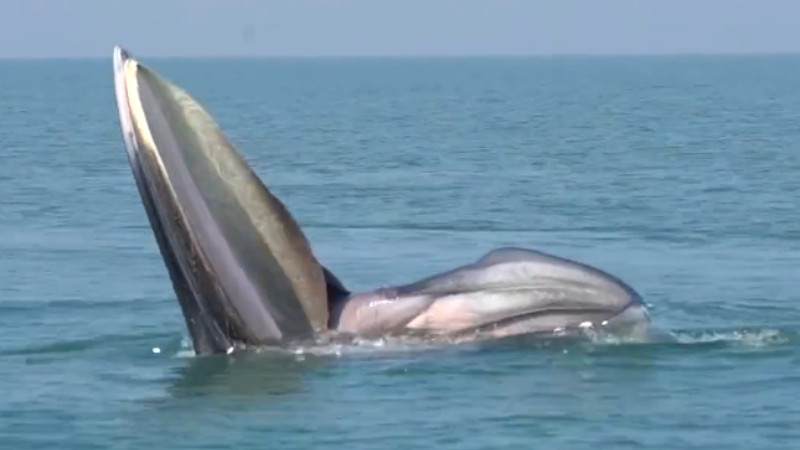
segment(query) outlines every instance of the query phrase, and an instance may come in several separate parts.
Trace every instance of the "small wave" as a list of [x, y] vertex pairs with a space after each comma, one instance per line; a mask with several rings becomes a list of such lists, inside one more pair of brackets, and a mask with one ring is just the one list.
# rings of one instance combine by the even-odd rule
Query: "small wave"
[[[418, 221], [412, 222], [374, 223], [322, 222], [308, 221], [303, 224], [304, 229], [332, 230], [343, 231], [351, 230], [362, 231], [374, 231], [396, 233], [406, 233], [410, 231], [426, 233], [481, 233], [504, 234], [508, 233], [583, 238], [595, 241], [622, 241], [634, 236], [642, 237], [645, 241], [687, 245], [704, 244], [712, 244], [720, 237], [719, 233], [715, 233], [705, 230], [688, 230], [678, 227], [649, 227], [617, 225], [613, 226], [601, 225], [587, 225], [568, 228], [560, 226], [519, 227], [496, 221], [436, 222], [422, 223]], [[759, 239], [769, 241], [776, 240], [785, 244], [785, 241], [794, 239], [794, 230], [759, 233]], [[742, 235], [734, 230], [724, 236], [729, 239], [739, 239]], [[748, 244], [754, 244], [748, 240]]]
[[98, 309], [118, 309], [122, 305], [137, 307], [138, 308], [151, 308], [163, 304], [167, 304], [171, 305], [174, 300], [169, 298], [161, 297], [147, 297], [135, 298], [120, 300], [89, 300], [74, 298], [69, 298], [57, 300], [47, 300], [7, 301], [0, 305], [0, 313], [6, 314], [17, 313], [26, 313], [32, 311], [40, 312], [46, 310], [49, 312], [68, 311], [73, 312], [87, 310], [95, 311]]
[[63, 355], [87, 352], [103, 348], [111, 348], [121, 346], [129, 346], [132, 344], [156, 340], [162, 340], [169, 337], [163, 333], [144, 333], [136, 335], [107, 335], [84, 339], [67, 340], [59, 341], [41, 345], [29, 346], [21, 348], [13, 349], [3, 352], [4, 356], [46, 356]]

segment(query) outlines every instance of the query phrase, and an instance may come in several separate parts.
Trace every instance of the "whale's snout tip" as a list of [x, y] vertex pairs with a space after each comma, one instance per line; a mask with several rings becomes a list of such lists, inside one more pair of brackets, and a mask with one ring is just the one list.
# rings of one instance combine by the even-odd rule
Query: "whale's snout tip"
[[114, 57], [117, 58], [126, 59], [130, 56], [128, 56], [128, 52], [123, 46], [119, 45], [115, 45], [113, 51]]
[[125, 48], [120, 45], [116, 45], [113, 50], [113, 58], [114, 66], [117, 70], [121, 69], [125, 62], [131, 58], [130, 54]]

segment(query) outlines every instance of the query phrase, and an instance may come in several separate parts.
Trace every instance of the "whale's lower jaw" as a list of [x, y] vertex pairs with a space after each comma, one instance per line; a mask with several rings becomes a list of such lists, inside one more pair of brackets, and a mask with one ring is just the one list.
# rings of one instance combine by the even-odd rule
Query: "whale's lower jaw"
[[206, 110], [184, 91], [139, 63], [119, 46], [114, 53], [114, 80], [121, 130], [131, 169], [151, 226], [183, 313], [195, 350], [199, 354], [224, 353], [241, 346], [276, 345], [313, 339], [316, 333], [325, 331], [328, 320], [326, 278], [301, 230], [282, 203], [272, 195], [222, 133]]

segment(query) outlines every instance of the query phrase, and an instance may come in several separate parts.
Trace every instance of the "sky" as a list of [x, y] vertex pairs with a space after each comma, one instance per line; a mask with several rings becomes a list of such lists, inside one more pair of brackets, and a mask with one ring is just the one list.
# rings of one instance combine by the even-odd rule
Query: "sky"
[[115, 44], [122, 44], [137, 55], [158, 57], [179, 56], [345, 56], [630, 54], [737, 53], [800, 53], [800, 0], [346, 0], [1, 0], [0, 5], [0, 58], [85, 57], [109, 57]]

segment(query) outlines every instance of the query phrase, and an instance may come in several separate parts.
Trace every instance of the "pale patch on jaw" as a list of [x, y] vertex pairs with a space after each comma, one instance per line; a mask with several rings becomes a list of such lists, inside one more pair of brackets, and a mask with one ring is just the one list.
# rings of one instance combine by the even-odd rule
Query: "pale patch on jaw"
[[448, 332], [474, 327], [481, 321], [482, 317], [478, 313], [468, 306], [468, 302], [463, 301], [457, 297], [451, 297], [446, 299], [442, 299], [435, 302], [426, 310], [420, 314], [405, 326], [410, 329], [432, 330]]

